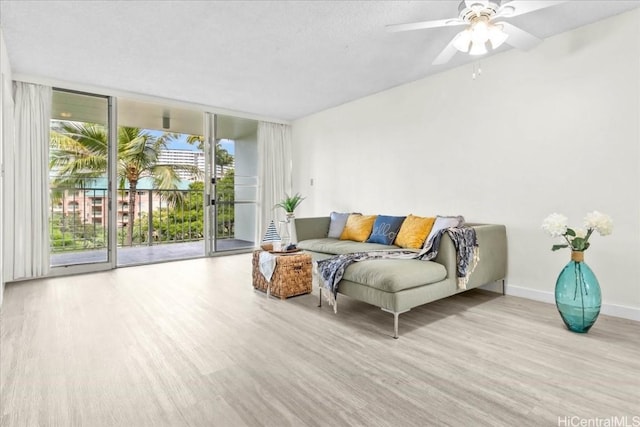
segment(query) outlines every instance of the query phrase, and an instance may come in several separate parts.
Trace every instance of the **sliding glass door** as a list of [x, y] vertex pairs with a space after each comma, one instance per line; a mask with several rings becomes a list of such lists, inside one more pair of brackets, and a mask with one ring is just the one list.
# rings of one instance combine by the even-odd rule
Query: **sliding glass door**
[[208, 196], [208, 227], [209, 239], [208, 251], [210, 254], [230, 251], [245, 251], [256, 247], [257, 218], [257, 121], [222, 115], [209, 115], [209, 149], [207, 153], [211, 167], [207, 168]]
[[56, 268], [62, 267], [66, 269], [84, 265], [89, 267], [77, 271], [107, 269], [113, 266], [114, 225], [110, 215], [111, 198], [109, 192], [113, 160], [113, 108], [109, 97], [63, 90], [54, 90], [50, 138], [50, 202], [49, 211], [50, 263], [55, 274]]

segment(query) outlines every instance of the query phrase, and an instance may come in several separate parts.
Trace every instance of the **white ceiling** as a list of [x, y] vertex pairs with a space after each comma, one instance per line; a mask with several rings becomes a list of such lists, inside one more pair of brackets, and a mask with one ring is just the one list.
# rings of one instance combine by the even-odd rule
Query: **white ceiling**
[[[459, 1], [91, 1], [27, 1], [1, 0], [0, 18], [13, 74], [42, 77], [199, 104], [284, 120], [294, 119], [472, 61], [471, 57], [459, 53], [446, 66], [432, 66], [431, 62], [460, 28], [444, 28], [395, 33], [386, 32], [384, 25], [455, 17]], [[640, 6], [640, 1], [591, 0], [571, 1], [511, 19], [512, 23], [542, 39]], [[509, 48], [503, 45], [496, 54]]]

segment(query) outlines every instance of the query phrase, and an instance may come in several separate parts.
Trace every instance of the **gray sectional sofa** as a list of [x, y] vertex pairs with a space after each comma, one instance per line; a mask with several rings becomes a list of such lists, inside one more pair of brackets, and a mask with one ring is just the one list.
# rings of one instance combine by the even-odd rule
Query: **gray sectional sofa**
[[[398, 338], [398, 316], [412, 308], [465, 291], [457, 287], [456, 268], [456, 251], [450, 237], [445, 233], [442, 238], [437, 257], [432, 261], [427, 261], [408, 259], [380, 259], [357, 262], [347, 267], [338, 289], [339, 294], [343, 294], [376, 306], [394, 315], [394, 338]], [[478, 239], [480, 261], [469, 278], [466, 288], [469, 289], [502, 280], [503, 289], [506, 275], [507, 255], [506, 228], [502, 225], [480, 224], [465, 224], [474, 228]], [[330, 217], [295, 218], [298, 247], [310, 253], [315, 261], [339, 254], [373, 250], [398, 249], [398, 247], [371, 243], [364, 243], [327, 237], [330, 223]]]

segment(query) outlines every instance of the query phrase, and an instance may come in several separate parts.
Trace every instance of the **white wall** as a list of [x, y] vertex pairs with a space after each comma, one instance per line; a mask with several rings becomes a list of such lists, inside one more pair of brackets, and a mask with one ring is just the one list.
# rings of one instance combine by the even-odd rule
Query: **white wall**
[[587, 211], [597, 210], [610, 214], [614, 218], [615, 232], [609, 237], [594, 236], [585, 258], [600, 280], [603, 293], [603, 312], [640, 319], [640, 274], [637, 266], [640, 259], [640, 125], [640, 9], [548, 39], [530, 52], [513, 50], [481, 60], [483, 75], [472, 81], [470, 64], [294, 121], [293, 126], [294, 190], [308, 197], [300, 207], [299, 216], [327, 215], [331, 210], [387, 214], [463, 214], [468, 221], [506, 224], [509, 235], [508, 293], [551, 301], [557, 274], [569, 260], [569, 251], [550, 252], [554, 240], [540, 230], [542, 219], [552, 212], [564, 213], [577, 227]]
[[12, 78], [9, 60], [3, 36], [2, 30], [0, 27], [0, 305], [2, 305], [5, 279], [4, 276], [4, 250], [3, 252], [4, 238], [3, 229], [4, 225], [3, 218], [4, 220], [3, 211], [5, 206], [4, 175], [4, 155], [5, 147], [12, 136], [13, 132], [13, 109], [12, 86]]

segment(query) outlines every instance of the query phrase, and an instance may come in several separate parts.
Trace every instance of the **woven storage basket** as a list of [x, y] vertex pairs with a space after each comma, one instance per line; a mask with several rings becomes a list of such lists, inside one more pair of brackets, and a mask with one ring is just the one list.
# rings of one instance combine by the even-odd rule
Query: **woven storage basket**
[[[272, 276], [270, 285], [270, 294], [284, 299], [293, 296], [310, 293], [312, 290], [312, 259], [310, 255], [305, 253], [277, 256], [275, 269]], [[252, 267], [253, 288], [266, 292], [269, 284], [259, 269], [259, 254], [263, 251], [258, 250], [253, 252]]]

